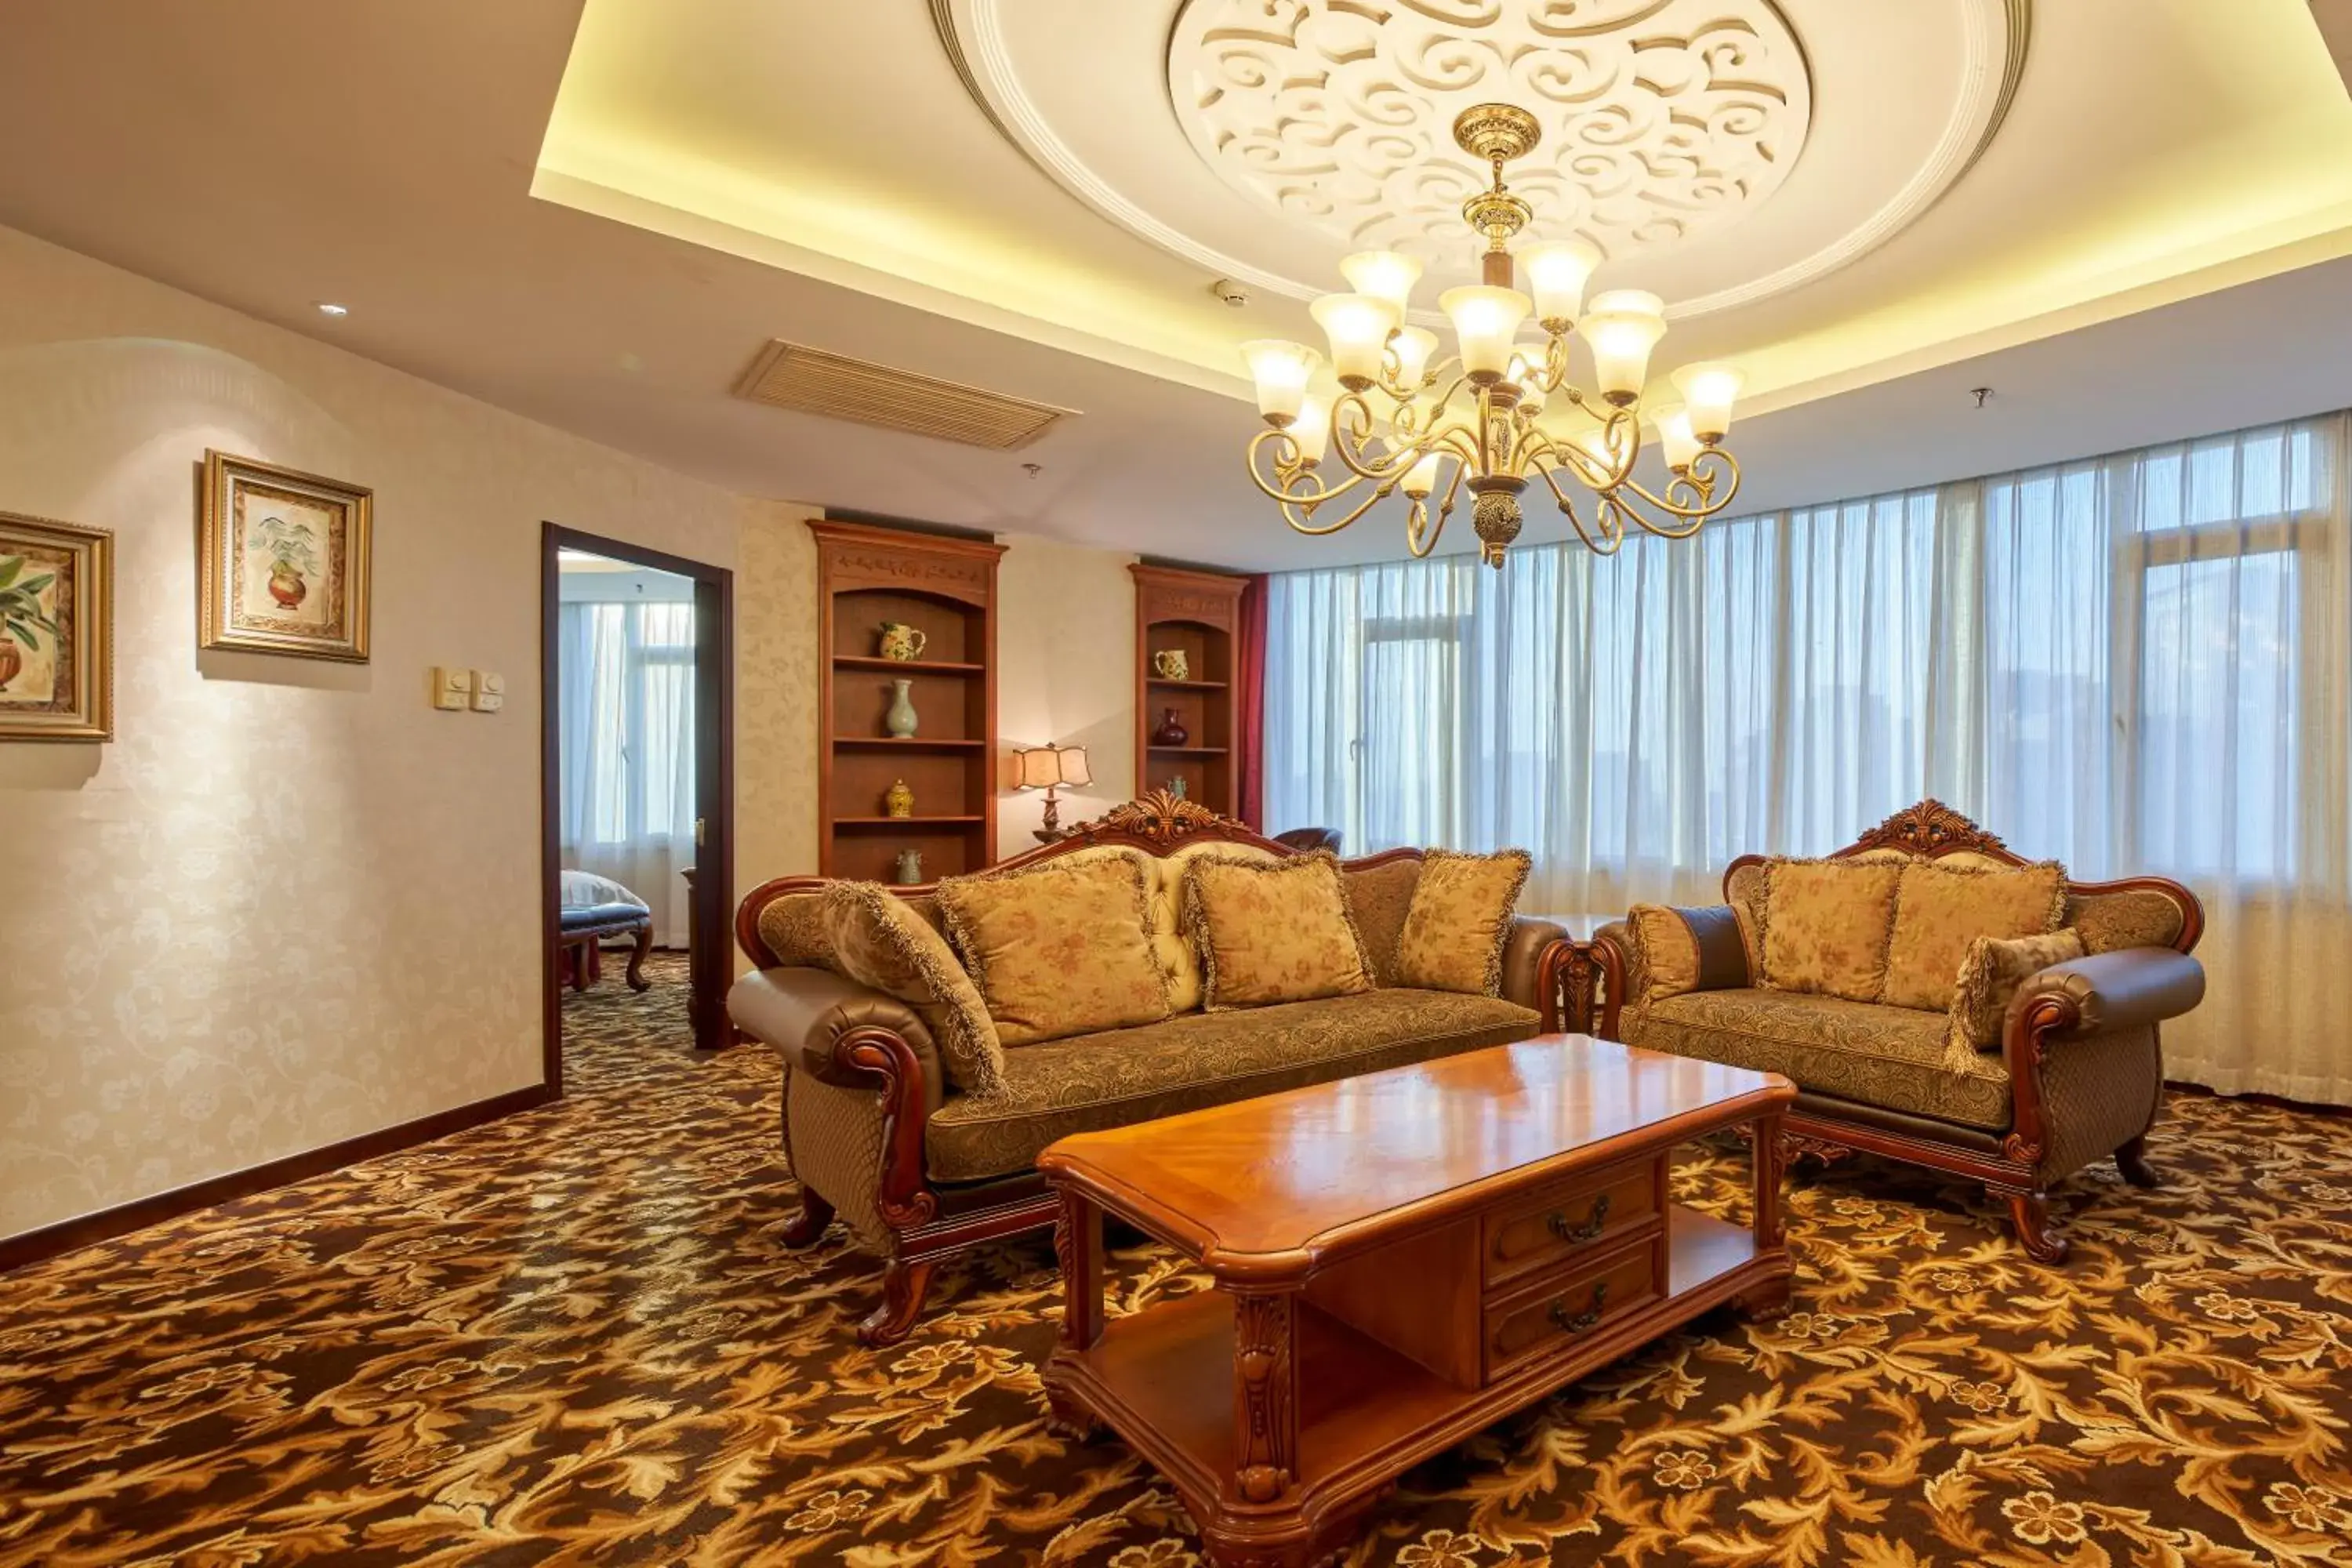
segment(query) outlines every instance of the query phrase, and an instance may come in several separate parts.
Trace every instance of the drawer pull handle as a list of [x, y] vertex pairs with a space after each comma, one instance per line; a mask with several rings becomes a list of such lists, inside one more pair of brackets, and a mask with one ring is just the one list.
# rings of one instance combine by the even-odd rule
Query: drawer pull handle
[[1552, 1302], [1549, 1310], [1551, 1321], [1565, 1332], [1571, 1334], [1580, 1333], [1593, 1327], [1601, 1316], [1607, 1290], [1607, 1280], [1596, 1282], [1593, 1288], [1591, 1307], [1588, 1310], [1571, 1315], [1567, 1312], [1564, 1300]]
[[1594, 1199], [1589, 1216], [1580, 1224], [1571, 1226], [1561, 1211], [1554, 1210], [1547, 1217], [1548, 1226], [1555, 1236], [1565, 1242], [1579, 1243], [1589, 1240], [1599, 1235], [1605, 1226], [1610, 1207], [1610, 1194], [1603, 1193]]

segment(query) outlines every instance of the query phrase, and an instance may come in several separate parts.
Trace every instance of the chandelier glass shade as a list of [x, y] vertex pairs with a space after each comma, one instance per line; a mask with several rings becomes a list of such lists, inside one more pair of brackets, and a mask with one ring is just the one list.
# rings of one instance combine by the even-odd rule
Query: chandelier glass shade
[[[1510, 104], [1467, 109], [1454, 123], [1456, 142], [1493, 166], [1493, 185], [1465, 203], [1464, 218], [1485, 240], [1482, 284], [1446, 289], [1437, 302], [1453, 327], [1454, 353], [1440, 361], [1438, 335], [1406, 321], [1422, 262], [1396, 251], [1360, 251], [1339, 263], [1350, 291], [1319, 297], [1309, 310], [1326, 336], [1338, 393], [1327, 395], [1316, 386], [1326, 355], [1302, 343], [1262, 339], [1243, 345], [1265, 426], [1248, 446], [1249, 470], [1293, 530], [1310, 536], [1338, 532], [1398, 490], [1408, 499], [1407, 547], [1418, 558], [1433, 552], [1466, 489], [1484, 561], [1497, 567], [1522, 526], [1521, 494], [1539, 479], [1585, 546], [1612, 554], [1633, 527], [1665, 538], [1686, 538], [1732, 501], [1741, 479], [1738, 462], [1723, 446], [1743, 376], [1720, 363], [1687, 364], [1672, 376], [1682, 403], [1649, 411], [1669, 478], [1656, 492], [1636, 479], [1651, 357], [1667, 331], [1662, 300], [1635, 289], [1583, 296], [1601, 253], [1579, 239], [1508, 247], [1534, 213], [1503, 181], [1504, 164], [1535, 146], [1540, 129], [1532, 116]], [[1590, 391], [1570, 381], [1570, 336], [1581, 335], [1593, 361]], [[1580, 512], [1570, 487], [1590, 497], [1591, 518]], [[1521, 341], [1530, 318], [1542, 340]]]

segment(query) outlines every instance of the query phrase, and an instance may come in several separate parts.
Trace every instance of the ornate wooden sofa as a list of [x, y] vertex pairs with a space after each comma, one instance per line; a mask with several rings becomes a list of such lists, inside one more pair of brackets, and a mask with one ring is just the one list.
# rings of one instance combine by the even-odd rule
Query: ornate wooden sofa
[[[978, 1243], [1054, 1226], [1057, 1207], [1033, 1163], [1047, 1142], [1070, 1131], [1128, 1123], [1517, 1039], [1555, 1029], [1565, 943], [1557, 925], [1519, 918], [1506, 940], [1501, 997], [1394, 988], [1382, 969], [1419, 876], [1423, 852], [1409, 847], [1339, 863], [1355, 917], [1374, 953], [1378, 991], [1210, 1014], [1194, 1007], [1159, 1023], [1007, 1049], [1004, 1094], [989, 1099], [955, 1090], [925, 1020], [905, 1003], [822, 967], [781, 963], [778, 947], [793, 948], [792, 921], [806, 917], [830, 882], [807, 876], [773, 880], [749, 893], [737, 910], [736, 937], [757, 968], [736, 984], [728, 1005], [738, 1030], [777, 1049], [786, 1065], [782, 1110], [784, 1148], [802, 1189], [801, 1210], [783, 1236], [788, 1247], [814, 1244], [836, 1216], [885, 1262], [882, 1302], [859, 1328], [866, 1344], [888, 1344], [909, 1331], [939, 1261]], [[1207, 852], [1276, 859], [1302, 854], [1193, 804], [1156, 793], [1003, 864], [1013, 868], [1121, 846], [1152, 856], [1162, 895], [1173, 900], [1190, 858]], [[930, 887], [892, 889], [930, 917]]]
[[[2087, 955], [2043, 967], [2020, 984], [2001, 1021], [1999, 1049], [1951, 1074], [1942, 1015], [1764, 989], [1751, 974], [1733, 975], [1738, 984], [1646, 1003], [1648, 957], [1633, 924], [1615, 921], [1595, 935], [1591, 952], [1604, 990], [1594, 1033], [1634, 1045], [1786, 1073], [1801, 1091], [1784, 1125], [1783, 1154], [1832, 1160], [1861, 1150], [1977, 1181], [2009, 1208], [2022, 1244], [2036, 1260], [2058, 1262], [2068, 1247], [2048, 1225], [2047, 1189], [2085, 1164], [2112, 1154], [2124, 1179], [2146, 1187], [2158, 1182], [2145, 1157], [2145, 1136], [2161, 1104], [2163, 1082], [2158, 1026], [2202, 1000], [2203, 969], [2189, 954], [2203, 930], [2201, 904], [2186, 887], [2158, 877], [2095, 883], [2064, 882], [2062, 926], [2078, 931]], [[1830, 859], [1941, 860], [1989, 868], [2026, 865], [1998, 838], [1932, 799], [1893, 816]], [[1750, 930], [1762, 889], [1764, 856], [1735, 858], [1725, 874], [1724, 899]]]

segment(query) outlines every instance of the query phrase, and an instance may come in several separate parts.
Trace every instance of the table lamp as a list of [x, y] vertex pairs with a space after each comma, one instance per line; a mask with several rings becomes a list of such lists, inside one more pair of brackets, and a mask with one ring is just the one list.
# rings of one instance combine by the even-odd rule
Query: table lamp
[[1046, 790], [1042, 828], [1034, 831], [1040, 842], [1054, 843], [1066, 835], [1058, 824], [1058, 804], [1054, 791], [1059, 786], [1083, 786], [1093, 783], [1085, 749], [1079, 746], [1057, 747], [1047, 746], [1016, 752], [1019, 788]]

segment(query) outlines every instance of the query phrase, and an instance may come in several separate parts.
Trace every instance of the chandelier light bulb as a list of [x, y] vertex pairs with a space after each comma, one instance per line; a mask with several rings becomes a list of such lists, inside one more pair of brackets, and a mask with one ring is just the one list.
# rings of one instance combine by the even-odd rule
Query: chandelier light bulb
[[1324, 399], [1309, 395], [1303, 399], [1299, 409], [1287, 431], [1298, 448], [1298, 461], [1308, 467], [1318, 465], [1326, 453], [1331, 430], [1332, 410]]
[[1426, 499], [1436, 489], [1442, 454], [1433, 451], [1416, 461], [1403, 478], [1401, 487], [1406, 495], [1416, 500]]
[[1534, 300], [1536, 316], [1548, 331], [1555, 333], [1568, 330], [1581, 313], [1585, 287], [1602, 257], [1596, 247], [1582, 240], [1539, 244], [1524, 248], [1518, 257]]
[[1326, 332], [1329, 343], [1331, 361], [1341, 383], [1358, 391], [1378, 380], [1386, 342], [1399, 322], [1398, 308], [1390, 301], [1367, 292], [1324, 295], [1311, 303], [1310, 313]]
[[1666, 331], [1662, 301], [1654, 295], [1636, 290], [1614, 290], [1597, 297], [1580, 327], [1594, 356], [1597, 388], [1607, 401], [1623, 407], [1638, 401], [1646, 380], [1651, 353]]
[[1717, 363], [1700, 363], [1683, 367], [1673, 374], [1672, 381], [1685, 399], [1691, 428], [1700, 441], [1710, 446], [1721, 440], [1727, 433], [1731, 423], [1733, 405], [1745, 385], [1745, 374], [1731, 365]]
[[1396, 251], [1377, 250], [1354, 253], [1340, 260], [1339, 268], [1353, 291], [1387, 301], [1401, 319], [1409, 309], [1411, 292], [1424, 271], [1422, 261]]
[[1259, 410], [1269, 425], [1280, 427], [1289, 423], [1299, 414], [1309, 378], [1321, 362], [1321, 354], [1304, 345], [1283, 340], [1254, 340], [1242, 344], [1242, 353], [1255, 382]]
[[1670, 470], [1678, 474], [1686, 471], [1696, 460], [1703, 447], [1693, 429], [1691, 417], [1686, 408], [1672, 407], [1657, 413], [1656, 421], [1664, 462]]
[[1418, 327], [1408, 326], [1399, 329], [1388, 344], [1397, 358], [1398, 384], [1409, 393], [1422, 385], [1429, 364], [1439, 344], [1439, 340], [1434, 333]]
[[1440, 305], [1454, 325], [1465, 372], [1475, 381], [1487, 385], [1504, 377], [1509, 364], [1515, 335], [1533, 308], [1528, 296], [1513, 289], [1486, 286], [1454, 288], [1440, 296]]

